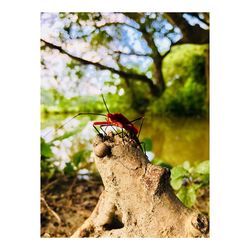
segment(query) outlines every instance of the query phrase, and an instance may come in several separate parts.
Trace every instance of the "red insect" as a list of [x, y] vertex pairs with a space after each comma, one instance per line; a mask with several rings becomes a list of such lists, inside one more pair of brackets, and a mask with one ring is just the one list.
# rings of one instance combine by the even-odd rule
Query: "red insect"
[[119, 113], [110, 113], [104, 98], [102, 94], [102, 97], [103, 101], [108, 113], [105, 115], [107, 118], [107, 120], [103, 122], [95, 122], [94, 121], [93, 126], [97, 125], [104, 126], [114, 126], [119, 127], [128, 131], [131, 136], [136, 135], [136, 137], [139, 132], [139, 131], [133, 124], [134, 121], [139, 120], [144, 118], [142, 117], [140, 117], [132, 121], [129, 121], [123, 114]]
[[[102, 128], [102, 127], [113, 126], [118, 127], [122, 129], [122, 137], [123, 135], [123, 130], [127, 131], [129, 135], [130, 139], [134, 140], [138, 145], [143, 152], [141, 145], [141, 144], [138, 138], [142, 127], [144, 117], [143, 116], [131, 121], [128, 120], [123, 114], [119, 113], [110, 113], [104, 98], [103, 95], [101, 95], [105, 106], [108, 113], [106, 115], [98, 113], [94, 113], [86, 112], [79, 113], [70, 119], [68, 122], [80, 115], [97, 115], [104, 116], [106, 117], [106, 121], [99, 121], [93, 122], [93, 126], [98, 133], [99, 135], [100, 133], [96, 127], [96, 126], [100, 126], [100, 128], [106, 135], [106, 133]], [[134, 122], [138, 120], [142, 120], [141, 124], [139, 129], [133, 125], [133, 121]], [[65, 124], [61, 126], [62, 128]]]

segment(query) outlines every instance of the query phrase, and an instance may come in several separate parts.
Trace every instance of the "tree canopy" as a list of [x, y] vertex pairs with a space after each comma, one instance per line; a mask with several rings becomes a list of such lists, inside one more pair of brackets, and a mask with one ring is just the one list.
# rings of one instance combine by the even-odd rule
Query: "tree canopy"
[[[78, 95], [81, 90], [87, 93], [99, 88], [103, 82], [115, 85], [122, 83], [129, 88], [133, 88], [137, 84], [148, 91], [149, 96], [154, 97], [158, 97], [162, 95], [167, 87], [163, 73], [163, 62], [169, 55], [173, 47], [182, 44], [208, 44], [209, 40], [209, 17], [208, 13], [41, 13], [41, 20], [42, 72], [45, 85], [57, 86], [62, 93], [71, 97]], [[58, 64], [61, 70], [48, 70], [51, 64], [55, 64], [51, 59], [52, 54], [57, 54], [62, 59]], [[53, 80], [48, 81], [48, 77], [53, 75]], [[67, 83], [63, 86], [62, 82]]]

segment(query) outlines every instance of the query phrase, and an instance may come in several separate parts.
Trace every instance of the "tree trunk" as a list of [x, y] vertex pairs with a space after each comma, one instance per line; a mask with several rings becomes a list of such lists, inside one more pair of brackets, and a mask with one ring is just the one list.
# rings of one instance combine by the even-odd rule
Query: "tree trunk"
[[98, 203], [90, 217], [79, 227], [72, 237], [208, 237], [208, 221], [206, 217], [197, 211], [185, 207], [175, 195], [169, 183], [170, 172], [167, 169], [151, 164], [135, 142], [126, 137], [122, 138], [119, 136], [110, 134], [104, 138], [97, 136], [94, 141], [94, 149], [96, 165], [104, 184], [105, 188], [99, 199]]

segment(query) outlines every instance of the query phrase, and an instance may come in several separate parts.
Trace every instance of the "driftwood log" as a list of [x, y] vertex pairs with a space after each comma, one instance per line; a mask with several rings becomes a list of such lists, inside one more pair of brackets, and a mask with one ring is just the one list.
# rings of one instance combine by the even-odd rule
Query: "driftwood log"
[[75, 232], [71, 237], [208, 237], [208, 221], [206, 217], [197, 211], [186, 208], [175, 195], [169, 183], [170, 171], [165, 168], [151, 164], [145, 155], [136, 144], [127, 137], [123, 138], [117, 135], [110, 134], [104, 137], [98, 135], [93, 142], [95, 156], [96, 166], [101, 176], [105, 188], [94, 210], [91, 215]]

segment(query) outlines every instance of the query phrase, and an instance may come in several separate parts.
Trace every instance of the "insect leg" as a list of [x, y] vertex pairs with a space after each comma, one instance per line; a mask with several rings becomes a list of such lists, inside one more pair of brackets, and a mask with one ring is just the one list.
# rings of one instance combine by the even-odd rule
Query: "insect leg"
[[117, 134], [118, 134], [117, 130], [115, 130], [113, 125], [114, 124], [104, 124], [100, 126], [100, 128], [104, 133], [106, 136], [107, 134], [105, 130], [107, 129], [103, 130], [102, 127], [106, 127], [106, 129], [109, 125], [110, 126], [114, 129], [116, 133]]
[[122, 137], [123, 145], [125, 145], [124, 138], [124, 132], [122, 127]]
[[101, 134], [99, 130], [98, 130], [94, 124], [93, 125], [94, 129], [96, 130], [98, 134]]
[[144, 116], [142, 116], [140, 117], [135, 119], [129, 122], [132, 123], [138, 120], [143, 119], [144, 119]]
[[96, 130], [96, 132], [97, 130], [100, 135], [100, 133], [95, 126], [96, 125], [100, 126], [100, 129], [104, 132], [104, 135], [106, 135], [106, 133], [101, 127], [106, 126], [108, 126], [113, 125], [106, 121], [101, 122], [97, 121], [98, 122], [94, 122], [93, 125], [93, 126]]
[[142, 127], [144, 119], [144, 117], [141, 117], [141, 122], [139, 130], [138, 137], [139, 138]]
[[109, 125], [101, 125], [100, 128], [106, 137], [107, 135], [106, 131], [101, 127], [107, 127]]
[[139, 137], [143, 123], [144, 119], [144, 116], [142, 116], [140, 117], [135, 119], [129, 122], [132, 123], [138, 120], [141, 120], [141, 122], [138, 135], [137, 137], [139, 138]]
[[131, 121], [128, 122], [131, 124], [136, 121], [139, 120], [141, 120], [140, 129], [139, 127], [138, 139], [141, 131], [144, 119], [144, 116], [142, 116], [140, 117], [135, 119]]
[[118, 132], [114, 127], [113, 125], [112, 128], [118, 136], [119, 133]]

